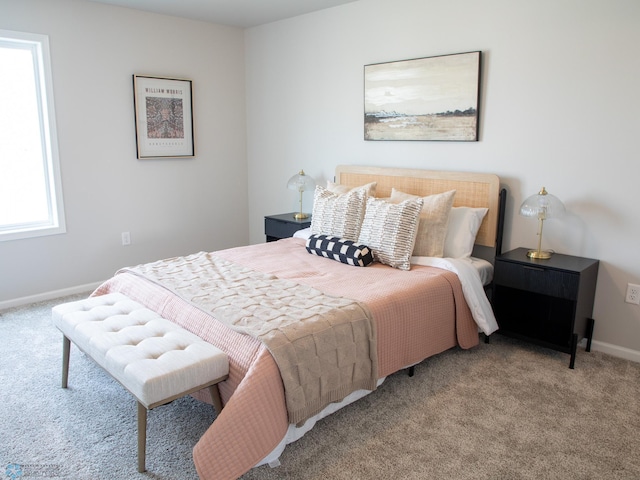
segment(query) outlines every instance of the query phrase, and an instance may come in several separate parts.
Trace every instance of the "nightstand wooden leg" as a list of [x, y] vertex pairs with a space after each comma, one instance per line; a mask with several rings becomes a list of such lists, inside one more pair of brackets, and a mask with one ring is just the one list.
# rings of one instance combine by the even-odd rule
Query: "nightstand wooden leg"
[[591, 351], [591, 346], [594, 328], [595, 322], [596, 321], [592, 318], [588, 318], [587, 321], [587, 327], [586, 336], [587, 340], [586, 351], [589, 352]]
[[578, 339], [578, 336], [575, 332], [571, 337], [571, 350], [570, 354], [571, 354], [569, 369], [574, 369], [576, 355]]

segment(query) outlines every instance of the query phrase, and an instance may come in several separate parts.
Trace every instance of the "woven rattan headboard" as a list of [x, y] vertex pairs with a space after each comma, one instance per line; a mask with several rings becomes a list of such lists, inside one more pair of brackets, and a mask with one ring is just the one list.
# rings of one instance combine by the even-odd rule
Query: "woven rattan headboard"
[[441, 171], [434, 171], [413, 169], [355, 166], [347, 166], [341, 165], [336, 168], [335, 177], [335, 183], [352, 187], [363, 185], [372, 182], [377, 182], [376, 197], [390, 197], [392, 187], [413, 195], [425, 196], [455, 189], [456, 193], [453, 206], [485, 207], [489, 209], [476, 238], [476, 245], [495, 247], [498, 233], [499, 211], [499, 195], [500, 191], [499, 178], [493, 174]]

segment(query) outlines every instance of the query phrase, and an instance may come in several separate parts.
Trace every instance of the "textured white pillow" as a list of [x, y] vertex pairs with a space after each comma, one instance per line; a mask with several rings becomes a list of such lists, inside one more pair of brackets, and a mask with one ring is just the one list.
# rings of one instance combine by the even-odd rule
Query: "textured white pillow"
[[439, 194], [435, 194], [423, 197], [419, 197], [399, 191], [394, 188], [389, 199], [390, 203], [398, 203], [407, 199], [423, 198], [423, 203], [413, 255], [418, 256], [443, 257], [445, 240], [449, 218], [449, 214], [451, 210], [455, 196], [456, 190], [447, 191]]
[[367, 199], [365, 215], [359, 237], [358, 242], [366, 245], [372, 250], [375, 261], [403, 270], [410, 270], [410, 258], [411, 258], [417, 232], [419, 217], [423, 202], [421, 198], [406, 200], [398, 204], [394, 204], [371, 197]]
[[452, 207], [449, 217], [449, 223], [445, 239], [444, 252], [444, 257], [451, 258], [461, 258], [470, 257], [472, 252], [476, 237], [484, 217], [489, 209], [486, 208]]
[[333, 193], [342, 194], [347, 193], [352, 190], [361, 188], [365, 190], [368, 196], [375, 197], [377, 182], [372, 182], [361, 186], [355, 187], [349, 187], [345, 185], [341, 185], [327, 180], [327, 189]]
[[318, 185], [315, 190], [311, 226], [311, 234], [322, 234], [339, 237], [348, 240], [356, 241], [358, 238], [366, 206], [367, 195], [365, 189], [355, 189], [342, 195], [331, 192], [325, 188]]

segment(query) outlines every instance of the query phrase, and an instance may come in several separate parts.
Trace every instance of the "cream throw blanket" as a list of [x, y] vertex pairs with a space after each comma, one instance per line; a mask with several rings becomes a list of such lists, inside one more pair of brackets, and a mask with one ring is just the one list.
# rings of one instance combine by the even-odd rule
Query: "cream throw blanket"
[[313, 288], [248, 269], [217, 257], [212, 253], [201, 252], [187, 257], [178, 257], [121, 270], [144, 277], [168, 289], [213, 316], [233, 330], [252, 336], [262, 341], [272, 354], [280, 370], [285, 390], [289, 423], [300, 424], [323, 409], [329, 403], [341, 400], [350, 393], [359, 389], [375, 390], [377, 378], [377, 350], [375, 325], [366, 306], [353, 300], [327, 295]]

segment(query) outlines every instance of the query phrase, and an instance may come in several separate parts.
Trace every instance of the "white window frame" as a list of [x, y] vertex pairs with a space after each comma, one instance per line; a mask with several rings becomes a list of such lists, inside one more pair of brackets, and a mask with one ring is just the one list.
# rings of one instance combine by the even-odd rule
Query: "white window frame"
[[65, 233], [66, 229], [61, 180], [54, 103], [53, 88], [48, 35], [37, 34], [4, 30], [0, 30], [0, 41], [10, 45], [21, 45], [31, 49], [34, 55], [34, 68], [36, 83], [36, 93], [38, 100], [43, 159], [47, 193], [49, 215], [48, 221], [6, 226], [0, 225], [0, 241], [5, 241]]

